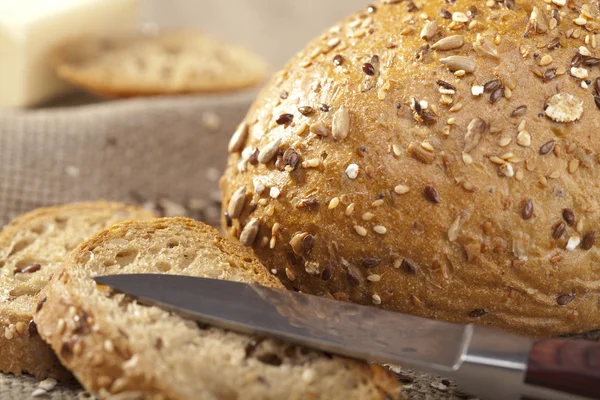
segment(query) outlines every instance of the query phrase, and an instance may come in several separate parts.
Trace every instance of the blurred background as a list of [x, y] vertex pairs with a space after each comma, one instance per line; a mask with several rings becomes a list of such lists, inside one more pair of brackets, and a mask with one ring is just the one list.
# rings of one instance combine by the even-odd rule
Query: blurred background
[[254, 50], [263, 56], [276, 68], [281, 66], [310, 40], [343, 18], [368, 6], [373, 0], [196, 0], [145, 0], [142, 4], [142, 21], [155, 22], [162, 27], [176, 27], [183, 26], [200, 28], [206, 32]]
[[[272, 74], [279, 69], [311, 40], [342, 19], [365, 8], [376, 0], [13, 0], [0, 0], [0, 184], [0, 225], [33, 208], [55, 204], [103, 199], [133, 202], [159, 209], [161, 215], [188, 215], [218, 225], [220, 216], [218, 181], [227, 159], [227, 143], [253, 101], [259, 88], [269, 77], [263, 76], [251, 87], [212, 93], [191, 90], [182, 94], [156, 91], [163, 96], [144, 96], [142, 92], [130, 99], [99, 93], [79, 81], [57, 75], [53, 57], [55, 46], [71, 37], [104, 37], [143, 26], [146, 31], [191, 28], [251, 50], [267, 60]], [[128, 83], [143, 81], [145, 74], [133, 73], [115, 81]], [[103, 74], [99, 81], [109, 81], [123, 71], [113, 71]], [[209, 64], [197, 57], [199, 68]], [[176, 63], [176, 56], [166, 61]], [[72, 49], [85, 48], [77, 44]]]

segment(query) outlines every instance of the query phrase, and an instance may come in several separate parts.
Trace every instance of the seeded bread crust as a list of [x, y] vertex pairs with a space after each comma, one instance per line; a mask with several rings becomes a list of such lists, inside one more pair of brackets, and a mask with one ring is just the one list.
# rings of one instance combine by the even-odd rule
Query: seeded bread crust
[[102, 398], [185, 399], [384, 399], [386, 395], [398, 397], [399, 385], [389, 372], [381, 368], [288, 345], [278, 341], [260, 339], [197, 324], [156, 307], [143, 306], [94, 283], [91, 277], [100, 274], [131, 273], [170, 273], [253, 282], [274, 287], [282, 287], [278, 280], [268, 273], [248, 250], [224, 239], [213, 229], [201, 223], [181, 218], [123, 222], [91, 238], [72, 253], [61, 273], [55, 276], [42, 294], [35, 320], [40, 334], [57, 353], [61, 361], [87, 389]]
[[115, 223], [128, 219], [154, 218], [153, 214], [140, 208], [119, 203], [103, 202], [78, 203], [37, 209], [17, 218], [4, 228], [0, 235], [0, 372], [19, 374], [26, 372], [40, 379], [50, 376], [61, 379], [69, 379], [73, 376], [63, 368], [51, 348], [40, 338], [32, 319], [36, 302], [35, 297], [59, 268], [63, 259], [88, 236]]
[[242, 47], [226, 43], [195, 31], [172, 31], [162, 32], [157, 35], [120, 37], [113, 38], [83, 37], [71, 40], [59, 46], [54, 53], [55, 70], [60, 77], [74, 84], [99, 94], [123, 97], [206, 92], [215, 92], [237, 90], [258, 84], [265, 79], [268, 68], [266, 62], [257, 55]]
[[600, 15], [597, 2], [524, 1], [438, 0], [409, 2], [384, 0], [335, 26], [308, 45], [263, 90], [230, 142], [230, 159], [222, 182], [224, 225], [229, 235], [254, 248], [260, 260], [290, 287], [306, 292], [454, 322], [493, 325], [527, 335], [544, 336], [600, 329], [600, 254], [594, 235], [600, 221], [599, 157], [600, 142], [594, 134], [600, 126], [600, 92], [597, 50]]

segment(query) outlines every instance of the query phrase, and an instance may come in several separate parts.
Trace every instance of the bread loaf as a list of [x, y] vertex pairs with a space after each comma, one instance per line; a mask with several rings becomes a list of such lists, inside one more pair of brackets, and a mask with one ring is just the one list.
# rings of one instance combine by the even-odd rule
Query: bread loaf
[[78, 203], [38, 209], [21, 216], [6, 226], [0, 234], [0, 372], [19, 374], [27, 372], [41, 379], [49, 375], [58, 378], [68, 378], [72, 375], [64, 369], [49, 346], [42, 341], [32, 320], [36, 302], [35, 297], [61, 265], [69, 252], [87, 238], [98, 231], [123, 220], [152, 218], [153, 214], [141, 208], [120, 203], [102, 202]]
[[61, 273], [55, 275], [41, 296], [35, 320], [41, 336], [51, 345], [64, 365], [71, 370], [84, 387], [101, 398], [154, 399], [261, 399], [383, 399], [398, 395], [399, 385], [392, 375], [382, 368], [289, 345], [279, 341], [258, 338], [206, 326], [155, 307], [143, 306], [121, 294], [113, 294], [105, 287], [96, 285], [91, 278], [96, 275], [126, 273], [165, 273], [198, 276], [256, 283], [277, 287], [282, 286], [256, 259], [247, 249], [223, 239], [215, 230], [201, 223], [181, 218], [126, 222], [99, 233], [72, 252]]
[[600, 13], [598, 2], [524, 0], [418, 1], [384, 0], [339, 23], [314, 40], [271, 80], [231, 139], [228, 168], [222, 180], [224, 228], [245, 245], [253, 247], [261, 261], [289, 287], [306, 292], [454, 322], [493, 325], [524, 334], [541, 336], [600, 329], [600, 254], [594, 235], [600, 221], [599, 157], [600, 142], [595, 133], [600, 125], [599, 37]]
[[74, 84], [99, 94], [122, 97], [229, 91], [253, 86], [263, 81], [268, 70], [266, 62], [256, 54], [244, 48], [217, 40], [195, 31], [166, 31], [156, 35], [115, 37], [82, 37], [68, 41], [59, 46], [54, 53], [55, 70], [60, 77]]

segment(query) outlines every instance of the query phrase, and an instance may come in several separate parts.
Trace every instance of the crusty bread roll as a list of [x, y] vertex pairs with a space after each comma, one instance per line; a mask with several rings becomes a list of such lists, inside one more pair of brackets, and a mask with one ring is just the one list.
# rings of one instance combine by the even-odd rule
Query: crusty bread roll
[[301, 51], [266, 87], [231, 140], [229, 165], [222, 181], [225, 228], [247, 246], [253, 246], [260, 259], [288, 286], [299, 290], [455, 322], [494, 325], [519, 333], [543, 336], [600, 328], [600, 252], [595, 245], [595, 231], [600, 220], [599, 155], [600, 95], [598, 33], [600, 12], [597, 2], [542, 0], [401, 1], [387, 0], [370, 7], [331, 28]]

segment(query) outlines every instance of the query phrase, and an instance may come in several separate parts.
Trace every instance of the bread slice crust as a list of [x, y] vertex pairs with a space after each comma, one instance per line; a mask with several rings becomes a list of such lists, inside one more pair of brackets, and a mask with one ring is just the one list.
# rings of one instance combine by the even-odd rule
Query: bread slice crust
[[96, 275], [122, 273], [165, 273], [200, 276], [250, 282], [281, 288], [282, 284], [260, 264], [249, 250], [223, 239], [213, 228], [192, 220], [181, 218], [165, 218], [149, 221], [129, 221], [100, 232], [73, 251], [60, 273], [56, 274], [40, 296], [39, 310], [34, 318], [41, 336], [57, 353], [61, 361], [87, 389], [103, 398], [119, 395], [129, 398], [162, 399], [342, 399], [350, 398], [383, 399], [387, 396], [397, 397], [400, 388], [396, 379], [381, 367], [297, 347], [275, 340], [258, 338], [201, 325], [156, 307], [144, 306], [95, 283], [91, 278]]
[[29, 373], [40, 379], [51, 376], [62, 380], [72, 378], [71, 374], [62, 366], [51, 349], [39, 336], [32, 320], [36, 302], [35, 296], [45, 285], [52, 274], [59, 269], [62, 261], [73, 248], [95, 232], [125, 219], [144, 218], [151, 218], [155, 215], [139, 207], [114, 202], [99, 201], [95, 202], [76, 203], [36, 209], [17, 218], [7, 225], [0, 234], [0, 371], [14, 374]]

